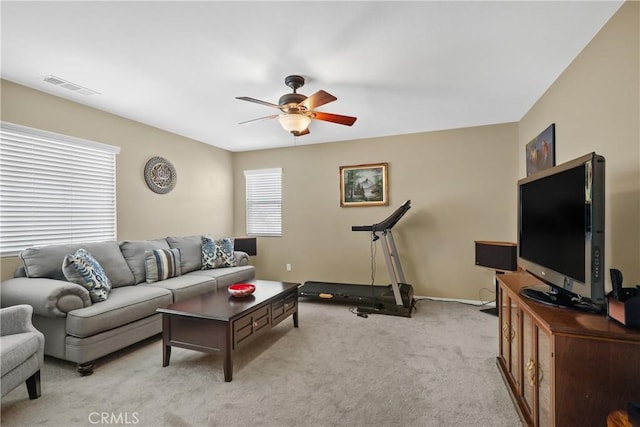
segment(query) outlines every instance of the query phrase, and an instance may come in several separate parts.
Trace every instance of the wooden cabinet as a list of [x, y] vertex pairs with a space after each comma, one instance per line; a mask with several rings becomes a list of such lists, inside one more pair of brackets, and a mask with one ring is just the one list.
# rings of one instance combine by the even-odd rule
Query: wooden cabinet
[[552, 425], [550, 404], [551, 390], [551, 361], [552, 353], [550, 349], [551, 335], [537, 324], [530, 312], [519, 305], [519, 314], [522, 319], [520, 332], [522, 339], [521, 351], [518, 356], [522, 367], [520, 382], [521, 386], [520, 390], [525, 413], [529, 419], [536, 425], [548, 426]]
[[517, 352], [519, 337], [516, 333], [519, 323], [519, 321], [517, 305], [513, 303], [512, 296], [506, 292], [500, 292], [500, 304], [499, 317], [501, 326], [499, 358], [502, 362], [507, 379], [515, 389], [519, 389], [518, 364], [518, 352]]
[[499, 344], [497, 364], [524, 424], [534, 426], [599, 426], [606, 425], [607, 414], [625, 408], [629, 402], [640, 400], [640, 331], [625, 328], [606, 316], [584, 313], [569, 309], [547, 306], [519, 296], [521, 287], [541, 283], [526, 273], [499, 275]]

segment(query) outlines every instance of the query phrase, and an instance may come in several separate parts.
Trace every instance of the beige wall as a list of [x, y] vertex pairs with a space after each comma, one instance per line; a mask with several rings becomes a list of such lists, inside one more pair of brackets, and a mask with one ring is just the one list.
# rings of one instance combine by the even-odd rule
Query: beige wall
[[[230, 152], [85, 106], [2, 80], [1, 120], [23, 125], [122, 147], [117, 159], [117, 223], [119, 239], [135, 239], [206, 233], [217, 235], [230, 235], [233, 226], [232, 203], [232, 156]], [[177, 184], [173, 191], [165, 195], [156, 194], [147, 188], [143, 174], [144, 166], [148, 159], [156, 155], [164, 157], [171, 161], [176, 169], [178, 177]], [[8, 279], [18, 264], [17, 257], [2, 258], [2, 279]]]
[[[412, 208], [394, 230], [407, 281], [414, 285], [417, 295], [480, 300], [493, 300], [492, 272], [474, 265], [474, 240], [515, 241], [516, 203], [516, 180], [524, 175], [524, 145], [553, 121], [557, 126], [557, 156], [558, 164], [594, 150], [607, 158], [607, 222], [606, 267], [620, 267], [628, 283], [640, 283], [640, 170], [639, 3], [628, 1], [519, 123], [493, 125], [471, 128], [235, 154], [2, 80], [2, 120], [120, 146], [122, 150], [117, 160], [118, 198], [118, 237], [123, 240], [209, 232], [220, 235], [245, 233], [243, 170], [273, 167], [284, 168], [284, 235], [280, 238], [259, 238], [257, 257], [252, 257], [260, 278], [302, 281], [312, 280], [361, 283], [370, 283], [370, 240], [367, 233], [351, 232], [351, 226], [370, 224], [385, 218], [405, 200], [412, 199]], [[390, 207], [339, 208], [338, 166], [379, 162], [389, 162]], [[157, 154], [172, 160], [178, 172], [178, 186], [169, 195], [158, 195], [147, 189], [141, 172], [147, 159]], [[389, 283], [381, 252], [378, 246], [376, 284]], [[2, 259], [2, 279], [10, 277], [16, 258]], [[294, 267], [290, 273], [284, 269], [288, 262]]]
[[[551, 123], [556, 123], [556, 156], [558, 164], [593, 151], [606, 157], [606, 188], [605, 261], [607, 286], [610, 287], [608, 270], [613, 267], [622, 270], [626, 283], [640, 283], [640, 3], [627, 1], [541, 98], [522, 119], [519, 124], [519, 134], [520, 152], [524, 152], [524, 145]], [[519, 177], [525, 176], [524, 156], [519, 155]]]
[[[413, 285], [417, 295], [480, 300], [494, 299], [492, 272], [474, 265], [474, 240], [515, 240], [515, 183], [518, 169], [517, 124], [504, 124], [454, 130], [286, 148], [234, 154], [236, 234], [245, 233], [245, 206], [244, 170], [283, 167], [283, 236], [258, 238], [258, 256], [254, 260], [261, 278], [304, 282], [310, 280], [368, 284], [371, 280], [369, 233], [351, 231], [351, 225], [367, 225], [381, 221], [408, 199], [412, 200], [412, 208], [393, 230], [407, 281]], [[339, 166], [388, 162], [390, 206], [341, 208], [339, 202]], [[378, 246], [376, 284], [390, 284], [380, 245]], [[285, 270], [286, 263], [293, 264], [291, 273]]]

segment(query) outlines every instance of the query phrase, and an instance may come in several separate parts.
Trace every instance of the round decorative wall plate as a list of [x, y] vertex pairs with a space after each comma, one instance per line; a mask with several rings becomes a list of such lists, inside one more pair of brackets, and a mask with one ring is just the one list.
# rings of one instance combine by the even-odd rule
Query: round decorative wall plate
[[175, 169], [171, 162], [162, 157], [156, 156], [147, 161], [144, 171], [145, 180], [149, 188], [153, 191], [160, 194], [165, 194], [171, 191], [175, 187], [177, 179], [177, 174]]

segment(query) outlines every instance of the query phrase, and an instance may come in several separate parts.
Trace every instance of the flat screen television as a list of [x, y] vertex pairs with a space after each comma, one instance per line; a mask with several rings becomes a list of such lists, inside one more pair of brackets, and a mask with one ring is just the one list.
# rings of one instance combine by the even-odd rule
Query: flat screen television
[[545, 284], [521, 289], [521, 295], [546, 304], [602, 313], [605, 309], [604, 271], [605, 217], [605, 158], [595, 153], [591, 153], [568, 162], [541, 171], [518, 181], [518, 264]]

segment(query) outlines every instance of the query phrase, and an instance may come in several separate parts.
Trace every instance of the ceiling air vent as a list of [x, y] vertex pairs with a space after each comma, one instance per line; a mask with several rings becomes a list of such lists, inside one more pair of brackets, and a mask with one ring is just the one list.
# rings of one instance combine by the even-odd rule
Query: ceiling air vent
[[84, 95], [88, 95], [99, 94], [98, 92], [92, 90], [70, 82], [60, 78], [52, 75], [49, 75], [44, 78], [45, 83], [46, 82]]

